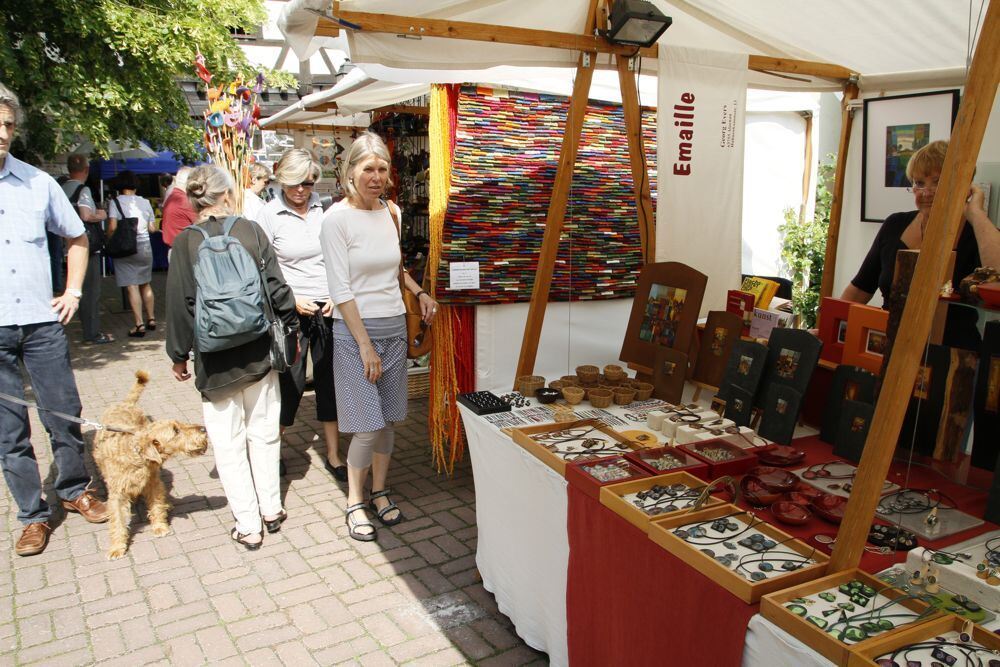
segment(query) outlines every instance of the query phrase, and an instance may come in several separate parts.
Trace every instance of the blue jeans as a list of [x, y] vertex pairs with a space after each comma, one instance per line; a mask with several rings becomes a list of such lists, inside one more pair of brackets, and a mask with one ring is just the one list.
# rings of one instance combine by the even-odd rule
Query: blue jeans
[[[68, 346], [63, 327], [58, 321], [20, 326], [0, 326], [0, 392], [24, 399], [24, 384], [19, 365], [22, 361], [28, 373], [36, 401], [40, 406], [77, 416], [81, 415], [81, 404], [70, 363]], [[19, 508], [18, 519], [25, 524], [48, 521], [51, 511], [42, 496], [42, 486], [35, 454], [30, 441], [30, 427], [26, 408], [0, 399], [0, 462], [7, 485]], [[79, 425], [40, 411], [40, 418], [49, 435], [56, 469], [55, 490], [60, 499], [74, 500], [85, 490], [90, 481], [83, 458], [84, 446]]]

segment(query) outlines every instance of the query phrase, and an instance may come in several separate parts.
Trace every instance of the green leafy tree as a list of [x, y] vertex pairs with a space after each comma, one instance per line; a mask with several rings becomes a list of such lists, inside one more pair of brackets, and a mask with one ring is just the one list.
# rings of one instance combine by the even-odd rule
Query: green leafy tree
[[781, 258], [790, 273], [793, 284], [793, 311], [800, 316], [802, 325], [808, 328], [815, 327], [818, 312], [828, 229], [833, 196], [829, 188], [833, 185], [836, 156], [830, 153], [827, 163], [819, 165], [814, 218], [806, 221], [792, 207], [784, 210], [785, 223], [778, 227], [782, 237]]
[[[205, 56], [209, 69], [224, 81], [239, 73], [251, 79], [256, 73], [231, 35], [231, 27], [254, 32], [267, 15], [260, 0], [0, 0], [0, 80], [18, 94], [27, 116], [14, 152], [29, 159], [47, 158], [73, 147], [81, 138], [90, 140], [99, 150], [111, 140], [124, 141], [144, 140], [189, 158], [194, 157], [202, 131], [199, 123], [191, 121], [189, 108], [177, 80], [194, 76], [193, 58], [199, 51]], [[294, 87], [294, 77], [269, 73], [270, 85]]]

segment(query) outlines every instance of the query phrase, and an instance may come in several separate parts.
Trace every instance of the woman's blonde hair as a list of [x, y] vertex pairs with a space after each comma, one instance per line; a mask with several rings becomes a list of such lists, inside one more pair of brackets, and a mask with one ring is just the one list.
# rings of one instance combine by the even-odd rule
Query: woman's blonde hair
[[233, 181], [229, 173], [214, 165], [203, 165], [190, 170], [185, 188], [189, 202], [194, 210], [198, 212], [210, 207], [220, 205], [227, 192], [232, 194], [234, 187]]
[[266, 180], [270, 180], [272, 176], [270, 169], [265, 165], [259, 162], [254, 162], [250, 168], [251, 179], [262, 178]]
[[930, 143], [916, 151], [907, 162], [906, 174], [912, 184], [915, 177], [925, 177], [935, 173], [940, 173], [943, 167], [948, 147], [948, 141], [938, 140]]
[[294, 186], [306, 181], [318, 182], [321, 177], [321, 168], [311, 152], [305, 149], [290, 149], [284, 153], [274, 165], [274, 178], [284, 186]]
[[[391, 165], [391, 157], [387, 146], [379, 136], [371, 132], [367, 131], [356, 138], [346, 153], [342, 161], [340, 175], [341, 187], [348, 197], [352, 197], [358, 194], [353, 182], [353, 171], [360, 163], [371, 157], [376, 157], [386, 161], [386, 163]], [[390, 189], [393, 184], [391, 177], [386, 179], [385, 189]]]

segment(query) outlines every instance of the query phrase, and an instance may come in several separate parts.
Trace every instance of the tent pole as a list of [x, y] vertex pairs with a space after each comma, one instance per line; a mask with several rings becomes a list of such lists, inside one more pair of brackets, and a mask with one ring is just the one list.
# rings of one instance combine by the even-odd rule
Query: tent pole
[[637, 211], [643, 261], [647, 263], [654, 261], [655, 255], [655, 222], [652, 209], [649, 181], [644, 153], [644, 145], [640, 107], [638, 102], [636, 73], [629, 70], [629, 59], [625, 56], [617, 55], [616, 60], [622, 97], [623, 111], [625, 121], [634, 193]]
[[845, 84], [842, 105], [842, 122], [838, 148], [832, 199], [820, 293], [821, 297], [832, 296], [833, 285], [835, 276], [839, 232], [843, 206], [843, 194], [848, 152], [853, 122], [853, 111], [849, 105], [860, 94], [855, 76]]
[[947, 277], [948, 259], [964, 218], [963, 213], [978, 154], [1000, 80], [1000, 3], [990, 3], [966, 83], [966, 87], [941, 174], [941, 180], [930, 215], [903, 314], [856, 477], [828, 568], [829, 573], [856, 567], [860, 560], [880, 493], [890, 465], [922, 355], [938, 302], [938, 291]]
[[534, 368], [540, 336], [550, 291], [550, 287], [559, 245], [583, 122], [586, 114], [589, 94], [596, 58], [595, 53], [583, 53], [580, 57], [568, 112], [561, 151], [547, 216], [545, 231], [537, 265], [536, 274], [515, 377], [532, 374]]

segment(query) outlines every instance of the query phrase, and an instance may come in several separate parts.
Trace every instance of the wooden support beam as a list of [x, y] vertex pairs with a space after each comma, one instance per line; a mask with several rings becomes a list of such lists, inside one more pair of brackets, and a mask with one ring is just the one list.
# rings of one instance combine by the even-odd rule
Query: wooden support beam
[[[362, 32], [395, 34], [411, 38], [436, 37], [540, 47], [567, 49], [573, 51], [622, 55], [638, 55], [655, 59], [658, 55], [658, 45], [636, 50], [635, 46], [613, 44], [603, 37], [598, 36], [469, 22], [349, 11], [334, 11], [333, 16], [360, 27]], [[766, 56], [750, 55], [748, 69], [764, 72], [776, 72], [829, 79], [847, 80], [855, 73], [839, 65]], [[316, 36], [335, 36], [342, 26], [330, 18], [320, 17], [316, 31]]]
[[[531, 374], [535, 364], [540, 336], [549, 296], [552, 277], [560, 240], [582, 127], [588, 104], [588, 99], [596, 58], [595, 54], [581, 54], [567, 117], [556, 175], [547, 215], [546, 226], [537, 266], [532, 295], [515, 377]], [[585, 58], [590, 61], [585, 65]]]
[[371, 109], [370, 113], [392, 113], [418, 115], [425, 116], [429, 116], [430, 111], [428, 106], [411, 106], [400, 104], [393, 104]]
[[940, 286], [947, 280], [948, 258], [964, 218], [963, 213], [978, 154], [1000, 80], [1000, 3], [991, 3], [984, 22], [953, 132], [910, 289], [864, 450], [829, 565], [830, 573], [856, 567], [862, 555], [872, 519], [892, 458], [937, 305]]
[[841, 129], [836, 163], [831, 206], [820, 295], [822, 297], [832, 296], [835, 275], [840, 226], [843, 208], [843, 195], [847, 161], [853, 121], [853, 111], [849, 105], [860, 94], [856, 81], [849, 81], [845, 86], [842, 107]]
[[267, 126], [265, 129], [279, 131], [304, 131], [318, 133], [329, 133], [338, 130], [350, 130], [354, 129], [361, 130], [368, 130], [367, 126], [328, 125], [322, 124], [299, 123], [279, 123]]
[[804, 118], [805, 122], [804, 161], [804, 166], [802, 184], [802, 203], [800, 207], [799, 218], [800, 222], [804, 222], [808, 200], [810, 196], [811, 186], [811, 178], [813, 155], [813, 140], [812, 136], [813, 128], [813, 116], [812, 112], [805, 112]]
[[653, 215], [647, 166], [645, 159], [641, 117], [638, 101], [637, 86], [635, 79], [635, 72], [629, 70], [629, 57], [620, 55], [616, 57], [628, 143], [631, 170], [643, 259], [645, 263], [653, 262], [655, 257], [655, 222]]

